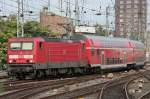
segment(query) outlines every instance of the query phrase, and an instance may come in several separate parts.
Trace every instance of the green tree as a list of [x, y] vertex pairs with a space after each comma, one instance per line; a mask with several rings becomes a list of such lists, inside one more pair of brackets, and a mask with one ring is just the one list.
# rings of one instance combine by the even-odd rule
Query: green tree
[[5, 64], [6, 62], [6, 51], [7, 43], [8, 39], [15, 36], [16, 32], [16, 20], [13, 15], [10, 15], [10, 16], [4, 19], [5, 18], [0, 17], [0, 55], [1, 65]]
[[25, 36], [29, 37], [27, 36], [31, 37], [44, 36], [49, 36], [49, 35], [51, 31], [50, 31], [46, 28], [41, 26], [39, 22], [35, 21], [29, 21], [24, 24], [24, 28]]
[[[5, 59], [6, 61], [6, 55], [7, 43], [9, 38], [16, 37], [17, 25], [16, 16], [14, 15], [10, 15], [9, 17], [5, 18], [0, 17], [0, 60], [2, 61], [0, 61], [3, 65], [4, 64], [6, 63]], [[31, 37], [35, 36], [33, 37], [42, 36], [49, 36], [51, 32], [47, 30], [49, 29], [42, 27], [41, 27], [39, 22], [35, 21], [28, 21], [24, 23], [24, 29], [25, 37]]]
[[96, 34], [102, 36], [106, 36], [107, 35], [107, 31], [100, 25], [98, 24], [94, 27], [96, 27]]
[[48, 31], [48, 28], [41, 26], [39, 22], [35, 21], [29, 21], [24, 24], [24, 28], [25, 36], [28, 37], [39, 37], [40, 36], [47, 37], [51, 36], [52, 37], [58, 37], [60, 33], [50, 31], [49, 29]]

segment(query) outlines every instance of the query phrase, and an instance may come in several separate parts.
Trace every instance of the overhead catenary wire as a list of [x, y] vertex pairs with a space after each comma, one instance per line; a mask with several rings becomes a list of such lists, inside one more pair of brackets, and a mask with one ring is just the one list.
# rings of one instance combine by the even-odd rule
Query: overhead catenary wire
[[[87, 0], [81, 0], [81, 1], [79, 0], [80, 3], [78, 5], [80, 11], [79, 13], [79, 17], [80, 15], [79, 19], [82, 20], [83, 23], [88, 23], [85, 21], [88, 21], [93, 24], [93, 23], [89, 21], [94, 21], [93, 19], [95, 19], [94, 17], [96, 17], [95, 14], [96, 13], [100, 11], [101, 10], [101, 15], [102, 13], [101, 17], [103, 17], [105, 15], [105, 11], [104, 7], [101, 7], [101, 9], [99, 9], [93, 7], [89, 7], [88, 2]], [[41, 11], [43, 7], [47, 7], [49, 6], [48, 4], [50, 0], [38, 0], [38, 2], [36, 2], [33, 0], [24, 0], [24, 4], [23, 2], [24, 8], [24, 13], [25, 11], [24, 15], [26, 15], [23, 17], [27, 17], [33, 19], [32, 16], [36, 16], [37, 14], [37, 18], [39, 18], [38, 16], [39, 14], [37, 13], [41, 12]], [[65, 9], [67, 5], [66, 5], [69, 1], [69, 6], [71, 6], [71, 11], [68, 13], [71, 13], [71, 19], [74, 19], [77, 21], [77, 19], [75, 19], [75, 16], [74, 12], [73, 11], [75, 6], [75, 2], [74, 1], [76, 0], [60, 0], [58, 1], [62, 1], [63, 4], [62, 9], [65, 12], [62, 12], [62, 16], [65, 16], [66, 14], [66, 13]], [[15, 10], [17, 10], [17, 4], [14, 4], [18, 0], [8, 0], [9, 2], [5, 2], [6, 9], [5, 12], [8, 16], [9, 13], [15, 13]], [[53, 11], [57, 14], [59, 15], [60, 13], [60, 7], [56, 5], [56, 4], [51, 1], [53, 0], [51, 0], [50, 5], [51, 11]], [[111, 17], [114, 17], [114, 14], [113, 13], [108, 15]], [[101, 0], [101, 5], [104, 5], [104, 0]], [[0, 4], [2, 4], [1, 2], [4, 2], [0, 0]], [[14, 3], [12, 4], [10, 3], [10, 1]], [[31, 11], [33, 13], [31, 13], [27, 11]], [[90, 17], [92, 18], [92, 20], [89, 18]], [[13, 9], [12, 11], [10, 10]], [[70, 16], [69, 14], [68, 17]], [[98, 1], [100, 0], [96, 0]], [[34, 2], [34, 6], [33, 4]], [[87, 13], [84, 13], [85, 12]], [[93, 13], [93, 16], [92, 15]]]

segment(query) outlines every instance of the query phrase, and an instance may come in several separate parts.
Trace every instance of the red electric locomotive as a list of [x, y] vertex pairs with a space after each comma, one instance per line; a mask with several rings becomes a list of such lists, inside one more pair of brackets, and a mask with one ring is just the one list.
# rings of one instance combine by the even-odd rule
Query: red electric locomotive
[[14, 76], [18, 78], [25, 78], [25, 76], [36, 77], [40, 77], [44, 75], [51, 75], [66, 74], [87, 72], [100, 71], [107, 69], [111, 69], [126, 68], [140, 67], [144, 66], [145, 60], [145, 48], [143, 44], [137, 41], [127, 40], [129, 39], [103, 37], [91, 35], [85, 35], [77, 34], [73, 36], [69, 40], [61, 39], [55, 39], [33, 38], [14, 38], [10, 39], [8, 44], [9, 44], [7, 55], [7, 62], [9, 66], [8, 71], [8, 72], [10, 76]]

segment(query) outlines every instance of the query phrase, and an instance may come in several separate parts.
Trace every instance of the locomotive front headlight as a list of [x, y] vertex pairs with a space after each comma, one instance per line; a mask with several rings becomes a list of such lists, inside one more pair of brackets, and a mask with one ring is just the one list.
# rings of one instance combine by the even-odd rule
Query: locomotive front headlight
[[18, 55], [9, 55], [10, 60], [11, 59], [15, 59], [18, 58]]
[[10, 60], [9, 59], [9, 63], [12, 63], [14, 61]]
[[26, 60], [27, 63], [33, 63], [33, 60]]
[[34, 61], [32, 60], [28, 61], [31, 63]]
[[24, 58], [31, 59], [33, 58], [33, 55], [24, 55]]

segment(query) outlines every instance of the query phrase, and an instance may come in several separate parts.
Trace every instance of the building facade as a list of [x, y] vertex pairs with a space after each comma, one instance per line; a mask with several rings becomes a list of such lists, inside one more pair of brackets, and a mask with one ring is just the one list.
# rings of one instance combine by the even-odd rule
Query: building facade
[[147, 0], [115, 0], [115, 36], [120, 37], [120, 36], [122, 37], [134, 39], [140, 40], [144, 40], [146, 31], [147, 17]]
[[68, 31], [71, 31], [70, 28], [72, 29], [71, 25], [72, 27], [72, 25], [70, 21], [67, 17], [60, 16], [55, 14], [56, 13], [48, 12], [47, 10], [43, 10], [40, 14], [40, 24], [44, 27], [48, 28], [50, 32], [51, 31], [55, 33], [59, 33], [60, 35], [65, 34], [67, 34]]

